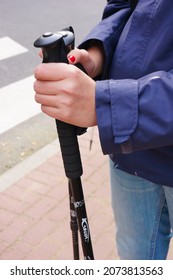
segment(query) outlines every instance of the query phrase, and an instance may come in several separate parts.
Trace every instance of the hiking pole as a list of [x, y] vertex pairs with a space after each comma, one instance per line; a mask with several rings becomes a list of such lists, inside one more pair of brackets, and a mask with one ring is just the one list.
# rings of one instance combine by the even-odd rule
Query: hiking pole
[[74, 260], [79, 260], [79, 251], [78, 234], [78, 229], [77, 218], [75, 209], [74, 205], [74, 201], [71, 189], [73, 187], [70, 185], [70, 181], [68, 182], [69, 192], [69, 198], [70, 214], [70, 226], [72, 234], [73, 253], [73, 256]]
[[[83, 192], [82, 188], [81, 177], [83, 173], [82, 165], [77, 136], [83, 133], [87, 129], [80, 128], [73, 125], [56, 120], [56, 125], [59, 138], [60, 145], [64, 167], [65, 173], [68, 180], [69, 188], [71, 192], [73, 199], [73, 203], [75, 211], [80, 234], [81, 238], [82, 247], [85, 260], [94, 260], [90, 233], [88, 220], [86, 210]], [[37, 47], [42, 48], [43, 54], [43, 63], [57, 62], [61, 62], [68, 63], [67, 55], [69, 51], [74, 48], [74, 33], [72, 27], [55, 33], [49, 32], [45, 33], [34, 42], [34, 46]], [[84, 71], [82, 65], [78, 64], [77, 67]], [[76, 259], [79, 257], [74, 253]]]

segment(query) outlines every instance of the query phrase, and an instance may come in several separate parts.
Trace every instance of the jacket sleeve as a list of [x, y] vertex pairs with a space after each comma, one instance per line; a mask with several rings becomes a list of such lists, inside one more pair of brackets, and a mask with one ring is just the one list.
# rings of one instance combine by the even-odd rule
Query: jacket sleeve
[[112, 59], [113, 54], [117, 44], [122, 31], [131, 13], [130, 5], [129, 1], [128, 1], [123, 0], [119, 1], [115, 0], [117, 1], [109, 1], [104, 10], [102, 19], [89, 33], [84, 39], [82, 43], [77, 47], [81, 49], [83, 48], [86, 49], [90, 47], [90, 44], [94, 41], [98, 41], [102, 43], [105, 54], [106, 60], [102, 77], [102, 79], [107, 77], [107, 73], [109, 72], [109, 66]]
[[110, 0], [106, 2], [108, 2], [108, 3], [105, 8], [103, 12], [103, 16], [102, 19], [104, 19], [112, 15], [113, 14], [114, 14], [123, 9], [126, 8], [130, 7], [130, 0], [122, 0], [120, 1]]
[[[144, 76], [137, 80], [132, 79], [110, 80], [96, 81], [96, 107], [98, 126], [100, 137], [101, 146], [104, 154], [125, 153], [129, 153], [140, 150], [156, 148], [171, 145], [173, 145], [173, 69], [168, 72], [164, 71], [151, 72], [151, 74]], [[123, 28], [131, 13], [129, 1], [109, 1], [105, 8], [103, 15], [103, 19], [98, 25], [94, 27], [86, 38], [82, 46], [87, 48], [87, 44], [92, 40], [99, 40], [103, 45], [106, 56], [105, 75], [101, 78], [104, 79], [109, 68], [112, 57]]]
[[104, 154], [125, 153], [130, 153], [134, 151], [161, 147], [171, 145], [173, 144], [173, 69], [170, 72], [160, 71], [152, 73], [137, 80], [133, 80], [129, 79], [97, 81], [96, 84], [96, 108], [101, 145]]

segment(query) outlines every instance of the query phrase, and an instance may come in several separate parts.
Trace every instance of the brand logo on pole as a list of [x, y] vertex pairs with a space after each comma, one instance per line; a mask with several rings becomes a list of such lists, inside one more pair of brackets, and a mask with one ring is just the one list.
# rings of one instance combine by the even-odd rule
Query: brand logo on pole
[[82, 200], [78, 202], [74, 202], [74, 207], [77, 208], [82, 207], [80, 206], [84, 205], [84, 200]]
[[82, 218], [82, 222], [81, 223], [83, 230], [85, 242], [89, 242], [89, 227], [88, 223], [87, 218]]

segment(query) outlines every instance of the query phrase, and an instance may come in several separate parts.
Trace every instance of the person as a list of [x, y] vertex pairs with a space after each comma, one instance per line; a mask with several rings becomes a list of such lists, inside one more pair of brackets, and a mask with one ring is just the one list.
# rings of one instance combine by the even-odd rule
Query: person
[[[69, 64], [57, 63], [43, 64], [36, 66], [35, 75], [36, 80], [34, 84], [36, 102], [40, 103], [43, 112], [52, 117], [71, 124], [82, 127], [98, 126], [100, 143], [104, 154], [110, 157], [111, 196], [116, 225], [116, 240], [119, 255], [121, 259], [143, 259], [147, 260], [154, 259], [166, 259], [172, 234], [173, 222], [173, 35], [172, 31], [173, 21], [172, 13], [173, 7], [173, 0], [139, 0], [136, 6], [132, 9], [130, 1], [120, 0], [111, 0], [106, 3], [101, 21], [91, 30], [78, 47], [68, 54]], [[79, 61], [87, 71], [88, 75], [79, 70], [75, 65]]]

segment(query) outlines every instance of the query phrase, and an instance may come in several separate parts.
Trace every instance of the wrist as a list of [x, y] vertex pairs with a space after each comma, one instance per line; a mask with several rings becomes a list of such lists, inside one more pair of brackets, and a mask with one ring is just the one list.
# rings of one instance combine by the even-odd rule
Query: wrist
[[102, 74], [103, 70], [103, 67], [105, 59], [105, 54], [103, 46], [101, 42], [99, 41], [93, 41], [95, 40], [91, 41], [89, 48], [87, 50], [94, 64], [94, 68], [92, 74], [92, 78], [96, 77]]

